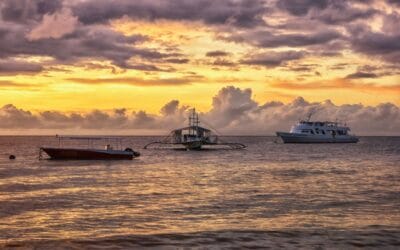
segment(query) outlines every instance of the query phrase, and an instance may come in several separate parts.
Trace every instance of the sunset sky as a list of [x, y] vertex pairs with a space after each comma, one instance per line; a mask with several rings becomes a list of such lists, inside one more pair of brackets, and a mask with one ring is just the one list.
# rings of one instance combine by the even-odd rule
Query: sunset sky
[[[311, 108], [323, 109], [320, 119], [348, 119], [365, 134], [400, 134], [400, 2], [395, 0], [357, 0], [352, 1], [316, 0], [112, 0], [0, 0], [0, 131], [14, 133], [19, 129], [53, 132], [62, 129], [103, 129], [107, 132], [122, 128], [128, 132], [151, 129], [159, 132], [182, 123], [188, 106], [196, 107], [209, 122], [228, 132], [238, 131], [245, 134], [270, 133], [279, 128], [288, 129], [293, 121]], [[368, 130], [356, 123], [361, 120], [372, 121]], [[251, 122], [248, 129], [238, 124]]]

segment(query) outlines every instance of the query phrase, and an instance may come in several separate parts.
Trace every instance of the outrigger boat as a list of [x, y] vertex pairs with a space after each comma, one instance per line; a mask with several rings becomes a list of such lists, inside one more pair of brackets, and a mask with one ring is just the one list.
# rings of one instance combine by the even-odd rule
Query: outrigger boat
[[[126, 148], [122, 151], [121, 137], [72, 137], [60, 136], [56, 135], [59, 141], [59, 147], [41, 147], [39, 154], [39, 159], [43, 159], [42, 153], [45, 152], [51, 159], [58, 160], [131, 160], [136, 157], [140, 156], [140, 153], [135, 151], [130, 148]], [[83, 140], [88, 142], [87, 148], [79, 147], [63, 147], [62, 142], [66, 140]], [[94, 141], [106, 141], [107, 143], [104, 149], [94, 148]], [[115, 148], [110, 145], [111, 142], [113, 142], [117, 145]]]
[[349, 134], [350, 128], [346, 124], [342, 124], [338, 122], [334, 122], [326, 121], [323, 122], [319, 121], [310, 121], [311, 117], [313, 113], [309, 113], [307, 120], [301, 120], [291, 128], [290, 132], [276, 132], [277, 136], [281, 138], [284, 143], [357, 143], [359, 140], [357, 136]]
[[156, 146], [171, 146], [178, 145], [184, 146], [185, 149], [190, 150], [201, 150], [204, 146], [211, 147], [221, 147], [231, 149], [242, 149], [246, 147], [246, 146], [240, 143], [235, 143], [223, 142], [216, 133], [209, 129], [199, 126], [200, 123], [198, 113], [196, 113], [195, 109], [191, 109], [191, 112], [189, 116], [189, 126], [178, 129], [171, 131], [167, 137], [160, 141], [152, 142], [146, 145], [144, 148], [145, 149]]

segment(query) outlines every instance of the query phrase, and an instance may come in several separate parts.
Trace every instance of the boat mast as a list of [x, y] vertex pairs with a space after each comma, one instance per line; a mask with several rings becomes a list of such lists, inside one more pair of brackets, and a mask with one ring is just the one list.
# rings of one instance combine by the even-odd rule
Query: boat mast
[[197, 113], [196, 112], [194, 107], [191, 111], [191, 114], [189, 116], [189, 133], [190, 135], [194, 135], [194, 131], [197, 130], [197, 126], [198, 128], [200, 121], [199, 123], [199, 118]]

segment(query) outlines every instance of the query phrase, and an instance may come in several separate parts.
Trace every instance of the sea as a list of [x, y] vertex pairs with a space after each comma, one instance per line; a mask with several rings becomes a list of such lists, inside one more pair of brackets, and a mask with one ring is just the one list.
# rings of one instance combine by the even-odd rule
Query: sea
[[[400, 137], [361, 137], [358, 144], [282, 144], [274, 137], [225, 137], [224, 141], [244, 143], [248, 148], [240, 150], [209, 149], [198, 151], [190, 151], [174, 149], [143, 149], [144, 145], [162, 137], [123, 137], [123, 144], [141, 152], [140, 157], [130, 161], [57, 161], [38, 158], [40, 146], [59, 145], [56, 137], [24, 136], [1, 136], [0, 141], [0, 248], [39, 249], [173, 249], [275, 249], [279, 248], [294, 249], [400, 249]], [[16, 156], [16, 160], [8, 160], [11, 154]]]

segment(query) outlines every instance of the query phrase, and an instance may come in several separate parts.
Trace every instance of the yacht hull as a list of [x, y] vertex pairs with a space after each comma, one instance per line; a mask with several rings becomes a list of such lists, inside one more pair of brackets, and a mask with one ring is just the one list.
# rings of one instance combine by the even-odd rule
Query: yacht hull
[[319, 135], [311, 135], [295, 133], [280, 132], [276, 132], [277, 136], [281, 138], [284, 143], [356, 143], [360, 140], [357, 137], [353, 136], [336, 136], [334, 137], [326, 135], [327, 136]]
[[41, 150], [45, 152], [51, 159], [60, 160], [131, 160], [139, 155], [137, 152], [126, 151], [118, 150], [108, 150], [86, 149], [62, 148], [41, 147]]

